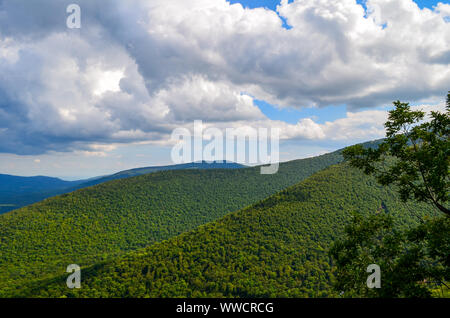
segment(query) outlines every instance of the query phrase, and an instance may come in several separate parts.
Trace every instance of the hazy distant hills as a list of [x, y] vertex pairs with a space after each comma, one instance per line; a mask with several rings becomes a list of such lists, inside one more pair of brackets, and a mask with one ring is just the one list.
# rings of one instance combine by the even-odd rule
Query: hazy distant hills
[[298, 160], [281, 164], [278, 173], [271, 175], [261, 175], [259, 167], [236, 169], [193, 169], [162, 171], [134, 177], [106, 182], [95, 186], [47, 199], [43, 201], [0, 216], [0, 292], [3, 288], [15, 286], [30, 279], [47, 277], [59, 273], [69, 264], [87, 265], [165, 240], [220, 218], [229, 213], [255, 203], [264, 198], [298, 182], [321, 170], [342, 160], [340, 151], [313, 158]]
[[74, 186], [82, 181], [69, 182], [71, 181], [64, 181], [60, 179], [42, 176], [30, 177], [24, 177], [0, 174], [0, 192], [16, 193], [18, 194], [34, 192], [39, 191], [54, 190], [60, 188]]
[[[70, 291], [65, 284], [67, 276], [62, 265], [53, 273], [60, 273], [56, 277], [24, 284], [23, 289], [5, 291], [5, 296], [46, 297], [269, 297], [337, 297], [331, 286], [333, 275], [332, 263], [327, 253], [332, 242], [340, 237], [353, 212], [365, 214], [378, 213], [382, 210], [394, 217], [398, 226], [409, 226], [417, 222], [417, 217], [431, 212], [431, 207], [417, 204], [404, 204], [398, 198], [393, 188], [381, 187], [375, 180], [344, 164], [340, 164], [321, 171], [301, 182], [252, 206], [227, 215], [219, 220], [199, 227], [192, 231], [112, 260], [83, 268], [82, 273], [82, 289]], [[79, 259], [67, 255], [64, 262], [77, 261], [86, 265]], [[139, 177], [128, 181], [143, 182], [145, 178]], [[302, 169], [301, 161], [290, 164]], [[185, 171], [190, 174], [189, 179], [196, 178], [196, 173]], [[190, 217], [199, 216], [198, 211], [192, 211]], [[222, 197], [217, 203], [227, 204]], [[197, 187], [200, 199], [203, 193]], [[236, 191], [229, 200], [236, 196]]]
[[113, 180], [131, 177], [159, 171], [189, 169], [237, 169], [245, 166], [236, 163], [228, 162], [199, 162], [177, 165], [146, 167], [122, 171], [112, 175], [83, 180], [71, 181], [65, 181], [57, 178], [41, 176], [31, 177], [24, 177], [0, 174], [0, 214], [43, 200], [46, 198], [73, 191], [105, 182]]
[[56, 178], [42, 176], [30, 177], [24, 177], [0, 174], [0, 214], [28, 205], [54, 195], [61, 193], [66, 189], [70, 189], [86, 181], [66, 181]]

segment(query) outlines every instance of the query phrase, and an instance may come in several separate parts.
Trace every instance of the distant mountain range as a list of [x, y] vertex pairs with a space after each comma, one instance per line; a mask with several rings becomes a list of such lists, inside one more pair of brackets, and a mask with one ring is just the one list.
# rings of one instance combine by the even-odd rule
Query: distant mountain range
[[63, 193], [78, 186], [84, 182], [87, 180], [73, 181], [66, 181], [56, 178], [43, 176], [29, 177], [23, 177], [10, 175], [0, 174], [0, 214], [40, 201], [48, 197]]
[[58, 178], [42, 176], [29, 177], [25, 177], [2, 174], [0, 174], [0, 214], [8, 212], [45, 199], [54, 196], [70, 192], [87, 187], [113, 180], [127, 178], [159, 171], [193, 169], [238, 169], [246, 166], [231, 162], [209, 162], [203, 161], [199, 162], [175, 165], [146, 167], [127, 170], [116, 173], [111, 175], [75, 181], [65, 181]]
[[75, 186], [83, 182], [82, 180], [78, 181], [65, 181], [58, 178], [48, 177], [44, 176], [26, 177], [17, 176], [2, 174], [0, 174], [0, 193], [17, 194], [21, 194], [60, 189]]

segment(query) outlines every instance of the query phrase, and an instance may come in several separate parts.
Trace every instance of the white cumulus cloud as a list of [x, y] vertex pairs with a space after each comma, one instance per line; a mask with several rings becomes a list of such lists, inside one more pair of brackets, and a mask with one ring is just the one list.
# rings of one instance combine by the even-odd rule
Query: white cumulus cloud
[[[411, 0], [367, 0], [367, 11], [354, 0], [282, 0], [276, 12], [264, 8], [247, 9], [238, 4], [232, 5], [224, 0], [135, 0], [79, 1], [83, 21], [81, 30], [70, 30], [65, 25], [65, 3], [50, 0], [1, 0], [0, 5], [0, 153], [37, 154], [52, 151], [83, 151], [100, 155], [103, 151], [93, 151], [91, 145], [150, 141], [165, 142], [173, 129], [198, 119], [215, 125], [232, 127], [241, 123], [283, 128], [283, 138], [334, 139], [368, 138], [383, 135], [379, 123], [385, 119], [385, 112], [377, 110], [357, 111], [389, 104], [394, 99], [413, 101], [435, 100], [450, 89], [450, 42], [449, 5], [441, 3], [433, 9], [421, 9]], [[295, 126], [265, 118], [253, 100], [260, 99], [282, 107], [320, 107], [346, 104], [349, 111], [346, 118], [319, 125], [312, 119], [303, 119]], [[284, 29], [279, 15], [285, 18], [291, 29]]]

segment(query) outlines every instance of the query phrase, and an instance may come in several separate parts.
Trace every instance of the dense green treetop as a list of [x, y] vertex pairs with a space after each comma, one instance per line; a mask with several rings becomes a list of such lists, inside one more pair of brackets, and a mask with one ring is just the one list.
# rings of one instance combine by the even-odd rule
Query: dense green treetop
[[[360, 169], [369, 175], [373, 175], [381, 185], [395, 184], [403, 202], [426, 202], [440, 212], [437, 217], [422, 219], [420, 225], [411, 229], [395, 229], [392, 216], [384, 213], [366, 218], [358, 215], [346, 229], [344, 238], [335, 242], [330, 252], [337, 265], [335, 289], [347, 296], [384, 297], [426, 297], [437, 296], [444, 297], [450, 293], [450, 211], [448, 205], [449, 200], [450, 126], [450, 91], [447, 98], [446, 112], [431, 112], [431, 120], [425, 121], [425, 113], [421, 111], [413, 111], [408, 103], [394, 102], [395, 108], [389, 112], [388, 120], [385, 125], [387, 131], [386, 140], [380, 144], [378, 148], [368, 149], [357, 145], [344, 150], [344, 157], [353, 166]], [[368, 290], [365, 279], [365, 267], [370, 264], [376, 264], [382, 273], [382, 287]]]
[[389, 112], [388, 120], [385, 125], [387, 133], [385, 141], [380, 144], [378, 148], [365, 148], [361, 145], [355, 145], [344, 150], [343, 154], [352, 166], [362, 169], [366, 174], [374, 175], [382, 185], [396, 184], [399, 188], [399, 194], [404, 201], [411, 199], [431, 203], [443, 213], [450, 217], [450, 210], [447, 204], [450, 198], [449, 188], [450, 182], [449, 172], [450, 154], [450, 93], [447, 97], [447, 113], [441, 113], [435, 111], [431, 112], [431, 120], [425, 121], [425, 112], [412, 110], [408, 103], [403, 103], [399, 101], [394, 102], [394, 109]]

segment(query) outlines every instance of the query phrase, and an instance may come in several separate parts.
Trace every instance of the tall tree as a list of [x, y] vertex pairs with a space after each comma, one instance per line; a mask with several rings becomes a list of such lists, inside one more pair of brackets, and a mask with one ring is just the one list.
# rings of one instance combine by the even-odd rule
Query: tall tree
[[360, 145], [353, 146], [346, 149], [343, 154], [345, 159], [353, 166], [361, 169], [367, 174], [374, 175], [382, 185], [394, 184], [398, 186], [401, 199], [405, 201], [412, 199], [419, 201], [431, 203], [444, 214], [450, 217], [450, 211], [447, 205], [449, 198], [449, 181], [450, 142], [449, 138], [450, 126], [450, 91], [447, 97], [446, 113], [431, 112], [430, 121], [424, 121], [426, 114], [422, 111], [413, 111], [408, 103], [403, 103], [399, 101], [394, 102], [395, 109], [389, 112], [388, 120], [385, 125], [387, 132], [385, 141], [376, 149], [370, 148], [366, 149]]
[[[450, 277], [450, 212], [448, 206], [449, 168], [450, 91], [446, 103], [446, 113], [432, 112], [429, 121], [425, 121], [425, 113], [421, 111], [413, 111], [408, 103], [394, 102], [395, 109], [389, 112], [388, 120], [385, 125], [387, 132], [385, 141], [376, 148], [365, 148], [360, 145], [349, 147], [344, 152], [344, 158], [353, 166], [362, 170], [367, 174], [372, 175], [383, 185], [395, 184], [403, 201], [411, 200], [430, 203], [443, 213], [442, 217], [426, 220], [416, 228], [401, 230], [395, 227], [392, 216], [383, 213], [371, 216], [365, 219], [358, 215], [354, 217], [353, 221], [346, 229], [345, 239], [335, 242], [330, 251], [336, 265], [336, 275], [335, 288], [347, 296], [390, 297], [428, 297], [433, 295], [432, 289], [446, 287], [448, 293]], [[366, 286], [366, 267], [371, 264], [378, 264], [382, 270], [383, 283], [381, 289], [371, 289]]]

